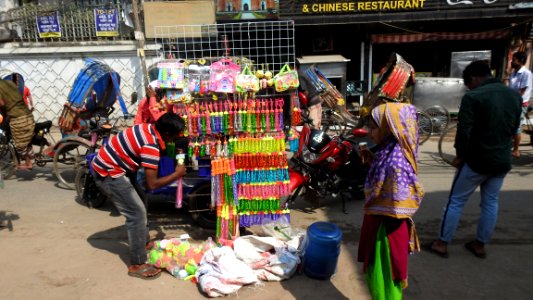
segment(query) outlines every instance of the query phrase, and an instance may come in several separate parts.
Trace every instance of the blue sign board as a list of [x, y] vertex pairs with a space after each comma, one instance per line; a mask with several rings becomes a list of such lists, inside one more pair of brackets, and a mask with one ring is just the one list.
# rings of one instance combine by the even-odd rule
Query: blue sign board
[[118, 13], [116, 9], [94, 9], [96, 32], [96, 36], [119, 36], [118, 29]]
[[40, 38], [61, 37], [61, 29], [59, 19], [59, 15], [58, 11], [53, 11], [55, 12], [50, 12], [42, 14], [36, 17], [37, 26]]

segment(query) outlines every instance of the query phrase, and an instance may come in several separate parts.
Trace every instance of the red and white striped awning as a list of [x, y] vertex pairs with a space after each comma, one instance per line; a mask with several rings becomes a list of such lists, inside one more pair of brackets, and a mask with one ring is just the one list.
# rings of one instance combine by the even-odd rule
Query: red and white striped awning
[[381, 34], [371, 35], [371, 42], [374, 44], [403, 43], [410, 43], [434, 41], [451, 40], [455, 41], [464, 40], [472, 40], [495, 39], [504, 39], [510, 37], [510, 31], [506, 30], [501, 31], [494, 31], [474, 33], [441, 32], [429, 33], [407, 34]]

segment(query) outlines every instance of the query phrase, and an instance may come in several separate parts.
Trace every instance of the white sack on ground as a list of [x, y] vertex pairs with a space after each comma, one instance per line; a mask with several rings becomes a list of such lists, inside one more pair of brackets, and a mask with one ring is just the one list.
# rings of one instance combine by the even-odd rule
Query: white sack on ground
[[[235, 255], [251, 267], [257, 275], [259, 279], [266, 281], [280, 281], [290, 278], [295, 272], [300, 260], [298, 254], [287, 249], [288, 245], [279, 239], [272, 237], [244, 236], [237, 238], [234, 242], [234, 247]], [[292, 240], [292, 247], [298, 244], [300, 237], [296, 237]]]
[[209, 250], [204, 254], [198, 270], [195, 275], [201, 290], [210, 297], [218, 297], [234, 293], [244, 285], [260, 282], [250, 267], [236, 257], [233, 251], [230, 247], [225, 246], [218, 248], [213, 248]]

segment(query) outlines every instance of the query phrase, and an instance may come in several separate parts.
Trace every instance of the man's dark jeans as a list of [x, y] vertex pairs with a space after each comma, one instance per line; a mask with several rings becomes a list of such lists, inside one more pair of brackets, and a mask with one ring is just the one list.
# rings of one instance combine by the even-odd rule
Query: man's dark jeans
[[130, 251], [131, 264], [136, 265], [142, 264], [146, 262], [147, 258], [145, 247], [146, 246], [148, 233], [147, 228], [147, 213], [145, 205], [143, 201], [128, 178], [124, 176], [116, 178], [107, 177], [103, 178], [96, 175], [95, 181], [98, 188], [111, 199], [117, 209], [126, 219], [125, 225], [127, 229]]

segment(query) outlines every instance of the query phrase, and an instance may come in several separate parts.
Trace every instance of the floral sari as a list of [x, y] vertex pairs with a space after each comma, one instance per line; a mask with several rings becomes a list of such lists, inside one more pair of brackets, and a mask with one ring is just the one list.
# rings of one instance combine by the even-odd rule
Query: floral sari
[[365, 199], [364, 210], [365, 214], [361, 231], [358, 255], [358, 260], [364, 263], [364, 270], [367, 276], [367, 280], [373, 299], [401, 299], [402, 291], [407, 285], [407, 260], [408, 254], [419, 248], [413, 222], [410, 218], [418, 209], [424, 194], [423, 188], [418, 180], [417, 171], [418, 130], [416, 108], [412, 105], [401, 103], [387, 103], [378, 106], [372, 110], [371, 115], [373, 120], [377, 125], [382, 142], [377, 147], [365, 184]]

